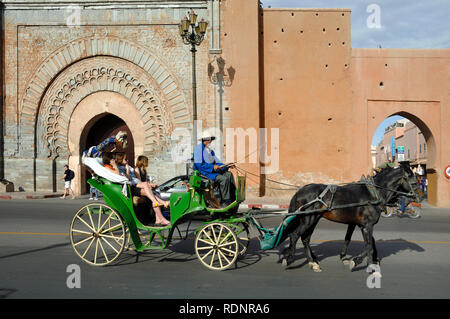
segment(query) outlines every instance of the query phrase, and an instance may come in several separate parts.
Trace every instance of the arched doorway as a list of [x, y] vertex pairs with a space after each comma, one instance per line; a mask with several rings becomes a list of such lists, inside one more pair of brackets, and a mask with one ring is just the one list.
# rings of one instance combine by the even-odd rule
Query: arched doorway
[[429, 202], [435, 203], [437, 199], [438, 186], [436, 172], [436, 144], [435, 139], [430, 129], [421, 119], [414, 115], [407, 112], [402, 111], [393, 114], [382, 121], [374, 133], [372, 143], [372, 153], [375, 148], [376, 152], [374, 163], [374, 168], [389, 165], [394, 165], [402, 161], [408, 161], [419, 179], [427, 182], [425, 187], [427, 192], [427, 198]]
[[[94, 123], [85, 136], [85, 141], [80, 141], [80, 150], [81, 152], [90, 147], [99, 144], [110, 136], [116, 135], [119, 131], [123, 131], [127, 132], [128, 138], [128, 145], [126, 149], [124, 149], [117, 147], [115, 151], [120, 152], [125, 152], [130, 163], [130, 165], [134, 166], [135, 157], [134, 144], [134, 140], [131, 131], [122, 119], [112, 114], [106, 113], [107, 114], [102, 114], [100, 118], [96, 118]], [[90, 173], [86, 170], [82, 182], [83, 186], [81, 190], [82, 193], [88, 193], [90, 187], [87, 181], [90, 177]], [[110, 146], [106, 151], [110, 151], [114, 148]]]
[[139, 155], [144, 153], [145, 139], [145, 131], [144, 124], [134, 104], [128, 99], [122, 95], [114, 92], [106, 91], [102, 91], [91, 94], [86, 97], [77, 105], [72, 114], [68, 129], [68, 144], [70, 153], [69, 160], [69, 166], [74, 168], [75, 172], [74, 186], [73, 188], [76, 194], [85, 194], [90, 190], [86, 186], [86, 180], [90, 177], [86, 173], [85, 167], [81, 163], [81, 153], [92, 145], [97, 145], [106, 138], [116, 133], [121, 129], [126, 131], [132, 141], [127, 148], [128, 154], [131, 163], [134, 162], [134, 158], [135, 154]]

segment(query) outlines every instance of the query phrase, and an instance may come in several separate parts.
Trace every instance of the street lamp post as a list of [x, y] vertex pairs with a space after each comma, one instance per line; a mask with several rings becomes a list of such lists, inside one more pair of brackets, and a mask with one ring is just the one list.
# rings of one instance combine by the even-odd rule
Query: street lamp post
[[195, 147], [197, 140], [197, 107], [196, 84], [196, 59], [195, 61], [196, 46], [199, 46], [202, 42], [206, 33], [208, 23], [202, 19], [196, 26], [197, 18], [197, 13], [196, 15], [192, 9], [189, 13], [189, 19], [186, 17], [182, 19], [179, 25], [179, 31], [182, 38], [184, 44], [191, 45], [192, 59], [192, 80], [193, 102], [193, 141], [192, 139], [193, 148]]

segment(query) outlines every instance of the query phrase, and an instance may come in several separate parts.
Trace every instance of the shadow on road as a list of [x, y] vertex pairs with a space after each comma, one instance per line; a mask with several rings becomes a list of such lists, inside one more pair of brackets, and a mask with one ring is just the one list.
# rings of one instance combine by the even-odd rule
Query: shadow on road
[[[193, 238], [187, 238], [189, 239], [182, 240], [170, 245], [168, 248], [162, 250], [156, 249], [152, 249], [141, 252], [137, 252], [133, 250], [124, 251], [115, 263], [106, 266], [112, 267], [128, 265], [132, 264], [149, 262], [153, 261], [160, 262], [176, 262], [180, 263], [198, 260], [195, 251]], [[274, 253], [268, 253], [264, 252], [259, 249], [259, 242], [256, 240], [251, 240], [247, 252], [243, 257], [238, 259], [234, 267], [232, 267], [228, 270], [245, 268], [260, 261], [263, 256], [267, 256]]]
[[[376, 241], [376, 246], [378, 253], [378, 257], [381, 261], [388, 257], [404, 251], [423, 252], [426, 250], [419, 245], [410, 242], [404, 239], [394, 239], [392, 240], [380, 240]], [[327, 241], [311, 247], [319, 262], [330, 257], [338, 257], [345, 241]], [[364, 250], [364, 243], [360, 241], [354, 241], [350, 243], [347, 254], [352, 257], [356, 256]], [[300, 260], [304, 261], [299, 265], [291, 266], [286, 269], [299, 269], [308, 264], [303, 246], [301, 248], [301, 253], [295, 256], [293, 262]], [[358, 271], [365, 268], [366, 264], [365, 263], [359, 267], [354, 269], [353, 271]], [[280, 251], [287, 247], [288, 243], [284, 243], [280, 248]]]
[[3, 288], [0, 288], [0, 299], [5, 299], [9, 297], [9, 295], [14, 294], [12, 293], [16, 292], [18, 291], [15, 289]]
[[27, 254], [44, 251], [44, 250], [48, 250], [57, 248], [71, 245], [71, 242], [65, 242], [67, 243], [62, 243], [48, 246], [40, 248], [34, 249], [16, 253], [11, 254], [2, 256], [0, 256], [0, 259], [11, 258], [9, 257], [14, 257]]

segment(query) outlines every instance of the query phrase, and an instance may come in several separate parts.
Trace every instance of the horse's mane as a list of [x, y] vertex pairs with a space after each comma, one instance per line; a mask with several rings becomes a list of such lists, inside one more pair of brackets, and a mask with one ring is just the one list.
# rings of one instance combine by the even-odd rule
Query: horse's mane
[[383, 168], [382, 167], [379, 171], [378, 170], [374, 176], [383, 176], [391, 172], [397, 168], [389, 167], [391, 166], [387, 166]]

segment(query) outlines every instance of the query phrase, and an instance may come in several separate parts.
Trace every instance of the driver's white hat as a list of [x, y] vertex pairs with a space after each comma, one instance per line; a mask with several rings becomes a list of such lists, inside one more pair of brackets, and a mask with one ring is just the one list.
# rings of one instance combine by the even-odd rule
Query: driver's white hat
[[203, 131], [201, 138], [198, 139], [201, 140], [211, 140], [211, 141], [215, 139], [215, 136], [212, 136], [209, 131], [205, 130], [206, 131]]

